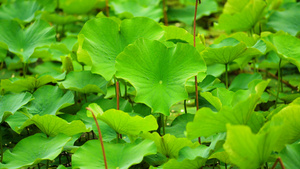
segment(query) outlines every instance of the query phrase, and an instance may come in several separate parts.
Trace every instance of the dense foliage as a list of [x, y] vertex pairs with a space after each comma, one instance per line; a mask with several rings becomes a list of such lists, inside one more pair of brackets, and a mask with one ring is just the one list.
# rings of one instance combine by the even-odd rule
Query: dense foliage
[[[109, 169], [143, 168], [184, 169], [233, 168], [250, 169], [280, 167], [279, 163], [287, 169], [297, 169], [300, 165], [300, 38], [300, 2], [292, 0], [116, 0], [0, 0], [0, 149], [0, 169], [35, 168], [69, 168], [94, 169], [105, 168], [106, 162]], [[193, 37], [193, 24], [196, 17], [196, 33]], [[100, 144], [97, 138], [104, 142], [105, 155]], [[101, 131], [100, 138], [95, 121], [99, 124]]]

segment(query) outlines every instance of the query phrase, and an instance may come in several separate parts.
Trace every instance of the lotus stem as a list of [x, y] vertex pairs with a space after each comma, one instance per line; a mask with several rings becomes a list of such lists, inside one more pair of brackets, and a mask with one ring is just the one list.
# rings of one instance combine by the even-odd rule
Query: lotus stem
[[110, 1], [106, 0], [106, 14], [108, 18], [109, 16], [109, 2]]
[[23, 76], [25, 79], [27, 72], [27, 64], [25, 63], [23, 63]]
[[186, 100], [184, 100], [184, 109], [186, 115], [187, 113], [187, 107]]
[[228, 89], [228, 85], [229, 87], [228, 82], [228, 63], [226, 63], [225, 66], [225, 79], [226, 89]]
[[98, 132], [99, 136], [99, 140], [102, 148], [103, 157], [105, 166], [105, 169], [108, 169], [107, 161], [104, 147], [102, 134], [101, 133], [100, 127], [98, 123], [97, 118], [96, 118], [94, 113], [93, 110], [87, 107], [85, 108], [91, 112], [97, 127]]
[[[196, 47], [196, 23], [197, 15], [198, 1], [200, 5], [201, 4], [201, 0], [196, 0], [195, 7], [194, 20], [193, 33], [193, 37], [194, 47]], [[197, 74], [195, 77], [195, 87], [196, 101], [195, 99], [196, 105], [196, 110], [199, 110], [199, 104], [198, 99], [199, 101], [198, 94], [198, 89]], [[199, 136], [198, 141], [201, 145], [201, 139]]]
[[46, 163], [46, 169], [50, 168], [49, 167], [49, 160], [47, 160]]
[[117, 110], [119, 110], [119, 105], [120, 95], [120, 91], [119, 82], [115, 77], [116, 94], [117, 104]]
[[277, 93], [276, 97], [275, 108], [277, 107], [279, 95], [280, 90], [281, 86], [281, 59], [279, 60], [278, 75], [278, 82], [277, 86], [278, 84], [277, 89]]
[[163, 0], [163, 7], [164, 21], [164, 25], [167, 26], [168, 26], [168, 20], [166, 6], [166, 0]]
[[275, 169], [276, 166], [278, 162], [279, 162], [282, 169], [285, 169], [285, 167], [283, 163], [281, 158], [279, 157], [278, 157], [275, 162], [271, 169]]

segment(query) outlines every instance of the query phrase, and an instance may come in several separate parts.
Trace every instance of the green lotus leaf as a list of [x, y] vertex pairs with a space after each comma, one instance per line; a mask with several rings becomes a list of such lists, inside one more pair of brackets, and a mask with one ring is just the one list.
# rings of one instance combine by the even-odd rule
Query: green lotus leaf
[[61, 82], [58, 82], [59, 85], [64, 88], [67, 89], [83, 93], [103, 93], [103, 95], [106, 91], [106, 87], [108, 82], [101, 76], [96, 74], [93, 74], [89, 71], [85, 71], [77, 72], [71, 71], [73, 72], [68, 73], [65, 80]]
[[7, 55], [7, 48], [6, 44], [0, 42], [0, 62], [3, 62], [5, 58]]
[[261, 74], [257, 73], [253, 73], [255, 74], [240, 74], [237, 76], [235, 78], [232, 82], [229, 87], [229, 90], [234, 91], [236, 91], [240, 89], [248, 89], [248, 84], [252, 81], [256, 79], [262, 79], [262, 78]]
[[61, 133], [62, 133], [68, 136], [72, 136], [80, 133], [87, 132], [89, 131], [83, 122], [79, 120], [74, 120], [70, 123], [69, 123], [63, 119], [54, 115], [50, 115], [48, 114], [41, 116], [37, 114], [32, 117], [32, 118], [27, 120], [22, 126], [19, 130], [19, 131], [28, 126], [32, 124], [36, 125], [40, 130], [48, 136], [54, 137], [55, 136]]
[[36, 21], [31, 25], [23, 30], [22, 29], [17, 22], [14, 21], [0, 20], [0, 42], [3, 42], [7, 44], [9, 51], [18, 55], [22, 61], [22, 62], [26, 63], [28, 62], [30, 57], [33, 53], [35, 49], [35, 48], [40, 47], [47, 45], [49, 45], [54, 42], [55, 42], [55, 32], [53, 28], [49, 26], [49, 24], [42, 20]]
[[297, 66], [299, 71], [300, 71], [300, 46], [300, 39], [288, 34], [282, 34], [282, 32], [277, 33], [279, 34], [273, 34], [266, 38], [267, 41], [272, 43], [273, 47], [274, 50], [278, 53], [280, 58], [288, 61]]
[[137, 102], [144, 103], [153, 109], [153, 112], [158, 112], [166, 115], [170, 115], [170, 107], [174, 104], [188, 98], [185, 88], [185, 82], [190, 78], [198, 74], [198, 72], [203, 72], [207, 69], [204, 61], [195, 48], [187, 44], [178, 43], [175, 48], [168, 48], [159, 41], [152, 41], [145, 39], [139, 39], [134, 44], [129, 46], [118, 56], [116, 65], [117, 71], [116, 76], [130, 82], [135, 88], [137, 92], [135, 100]]
[[34, 115], [36, 114], [43, 115], [47, 114], [54, 115], [61, 109], [73, 104], [74, 102], [74, 95], [71, 91], [67, 91], [65, 94], [62, 89], [61, 89], [56, 86], [45, 85], [36, 90], [33, 94], [35, 98], [35, 100], [31, 101], [29, 106], [28, 104], [28, 112]]
[[26, 78], [13, 77], [15, 78], [1, 80], [1, 88], [6, 92], [13, 92], [17, 93], [25, 91], [29, 91], [32, 92], [36, 89], [40, 87], [49, 83], [56, 83], [58, 79], [59, 80], [63, 80], [65, 77], [65, 73], [60, 74], [50, 73], [46, 73], [48, 74], [43, 74], [39, 76], [34, 77], [30, 76], [26, 76]]
[[87, 1], [83, 0], [60, 0], [59, 2], [60, 6], [63, 10], [65, 13], [74, 14], [84, 14], [88, 12], [94, 8], [97, 2], [97, 0], [91, 0]]
[[[163, 26], [163, 28], [165, 31], [165, 36], [166, 40], [174, 42], [178, 41], [179, 42], [184, 41], [182, 42], [190, 43], [188, 44], [193, 45], [194, 41], [193, 40], [193, 35], [192, 35], [186, 30], [185, 29], [174, 26]], [[205, 47], [202, 43], [200, 39], [201, 38], [196, 38], [196, 50], [197, 48], [198, 52], [202, 52], [205, 48]]]
[[300, 166], [300, 144], [298, 143], [291, 145], [287, 145], [280, 153], [279, 155], [281, 158], [286, 169], [294, 169]]
[[0, 122], [1, 122], [6, 119], [9, 115], [13, 114], [23, 106], [29, 102], [29, 101], [33, 100], [33, 96], [29, 93], [24, 93], [14, 94], [0, 95]]
[[299, 9], [300, 11], [300, 3], [294, 3], [296, 4], [292, 5], [288, 8], [283, 11], [275, 11], [269, 18], [267, 25], [268, 26], [276, 30], [277, 31], [283, 30], [283, 31], [287, 32], [292, 35], [295, 36], [299, 33], [300, 29], [300, 24], [297, 20], [300, 16]]
[[222, 13], [219, 18], [219, 28], [229, 31], [247, 31], [253, 28], [257, 23], [264, 15], [264, 9], [266, 8], [266, 4], [267, 3], [262, 0], [247, 0], [240, 2], [242, 1], [234, 0], [228, 0], [225, 5]]
[[291, 144], [295, 142], [300, 139], [300, 113], [299, 111], [300, 105], [292, 104], [282, 109], [276, 114], [275, 114], [269, 122], [265, 124], [262, 130], [269, 130], [269, 128], [272, 128], [278, 124], [282, 124], [283, 122], [282, 127], [284, 131], [280, 136], [279, 140], [276, 143], [276, 149], [273, 150], [279, 151], [278, 152], [284, 148], [285, 144]]
[[62, 134], [58, 135], [55, 137], [47, 137], [45, 134], [39, 133], [36, 134], [25, 138], [19, 142], [17, 144], [12, 151], [8, 150], [4, 152], [2, 164], [0, 162], [0, 168], [3, 168], [16, 169], [36, 164], [43, 160], [54, 160], [62, 151], [64, 146], [71, 138], [67, 136]]
[[134, 136], [140, 134], [140, 132], [144, 132], [156, 130], [158, 127], [155, 117], [151, 115], [145, 117], [145, 118], [138, 116], [131, 116], [127, 113], [124, 112], [120, 110], [110, 109], [104, 112], [102, 110], [97, 104], [94, 103], [89, 105], [89, 106], [93, 111], [94, 112], [96, 117], [106, 123], [119, 134], [124, 134]]
[[[190, 17], [194, 15], [195, 9], [195, 2], [194, 0], [193, 5], [189, 5], [189, 4], [182, 8], [175, 8], [175, 7], [168, 9], [167, 13], [169, 18], [170, 18], [170, 21], [175, 21], [177, 20], [182, 22], [188, 25], [192, 25], [193, 21], [193, 17]], [[218, 5], [216, 1], [214, 0], [202, 0], [200, 5], [198, 5], [197, 15], [196, 18], [199, 19], [204, 16], [209, 16], [209, 15], [218, 11]]]
[[192, 114], [183, 114], [175, 118], [172, 122], [171, 126], [165, 128], [166, 132], [167, 133], [171, 134], [177, 137], [178, 138], [182, 138], [187, 137], [184, 134], [186, 126], [187, 123], [193, 121], [194, 115]]
[[194, 160], [190, 160], [186, 159], [181, 162], [179, 162], [179, 161], [175, 159], [171, 159], [163, 165], [163, 169], [198, 169], [205, 165], [205, 162], [208, 160], [200, 157], [198, 157]]
[[77, 21], [78, 20], [75, 16], [71, 15], [61, 15], [56, 13], [52, 13], [45, 11], [42, 14], [42, 19], [46, 20], [46, 21], [60, 25], [63, 25], [73, 23]]
[[193, 148], [197, 147], [200, 144], [197, 142], [193, 143], [189, 140], [186, 138], [176, 138], [175, 136], [168, 134], [161, 136], [156, 132], [151, 133], [147, 132], [148, 133], [142, 133], [141, 135], [143, 138], [153, 140], [155, 143], [157, 148], [157, 152], [158, 152], [164, 155], [168, 158], [178, 158], [179, 152], [182, 148], [187, 146]]
[[[154, 142], [150, 140], [144, 140], [140, 143], [128, 144], [118, 144], [104, 143], [104, 147], [106, 155], [107, 162], [108, 168], [121, 169], [126, 169], [134, 164], [138, 164], [142, 161], [144, 156], [154, 154], [156, 153], [156, 148]], [[98, 140], [90, 140], [80, 147], [72, 156], [72, 168], [76, 169], [78, 168], [83, 169], [100, 168], [104, 168], [104, 162], [103, 158], [102, 149]]]
[[0, 11], [0, 19], [12, 20], [15, 19], [18, 21], [27, 23], [32, 21], [35, 17], [35, 13], [43, 8], [35, 1], [22, 1], [18, 0], [20, 1], [16, 1], [13, 3], [8, 3], [1, 6]]
[[[108, 18], [99, 18], [93, 19], [87, 22], [83, 27], [80, 33], [79, 40], [78, 39], [80, 45], [79, 48], [84, 54], [80, 53], [78, 60], [82, 62], [88, 63], [92, 61], [92, 73], [101, 74], [108, 82], [112, 78], [116, 71], [115, 66], [115, 60], [118, 54], [122, 52], [126, 46], [134, 42], [137, 38], [144, 37], [150, 39], [162, 39], [164, 31], [156, 22], [150, 19], [146, 18], [139, 17], [137, 18], [123, 20], [120, 25], [112, 19]], [[147, 25], [147, 27], [141, 27], [141, 25]], [[88, 54], [89, 55], [91, 60], [89, 60]]]
[[244, 56], [244, 52], [246, 52], [247, 48], [246, 44], [237, 40], [233, 38], [229, 38], [225, 39], [218, 44], [214, 44], [212, 45], [203, 52], [203, 55], [202, 55], [208, 65], [209, 64], [218, 63], [227, 64], [234, 61], [236, 59], [240, 57]]
[[229, 157], [225, 150], [222, 148], [212, 154], [209, 158], [210, 159], [216, 158], [217, 159], [225, 163], [229, 164], [231, 163], [229, 159]]
[[[237, 124], [249, 125], [253, 132], [258, 132], [264, 121], [263, 117], [256, 113], [253, 112], [263, 92], [268, 85], [269, 81], [261, 81], [256, 84], [254, 80], [253, 82], [249, 84], [249, 91], [238, 91], [232, 95], [232, 99], [227, 99], [230, 100], [228, 105], [223, 105], [219, 112], [214, 112], [209, 108], [202, 108], [197, 111], [193, 122], [189, 122], [187, 125], [187, 138], [192, 139], [202, 136], [207, 137], [220, 132], [226, 132], [226, 123], [234, 124], [239, 125]], [[217, 100], [217, 97], [212, 97], [212, 95], [206, 95], [211, 98], [207, 101], [213, 100]], [[257, 122], [253, 121], [257, 120]]]
[[162, 7], [160, 5], [160, 1], [158, 0], [147, 1], [143, 0], [125, 0], [127, 1], [121, 0], [114, 0], [116, 1], [112, 1], [111, 4], [113, 7], [116, 14], [121, 14], [127, 12], [131, 13], [133, 16], [137, 17], [141, 17], [141, 16], [150, 18], [158, 22], [163, 15]]
[[237, 125], [233, 126], [229, 124], [227, 126], [227, 137], [224, 146], [225, 150], [229, 156], [230, 161], [237, 166], [242, 169], [255, 169], [260, 167], [265, 164], [276, 146], [276, 142], [280, 136], [281, 130], [280, 126], [274, 126], [269, 130], [264, 132], [260, 132], [257, 134], [253, 134], [248, 126]]
[[26, 126], [28, 126], [25, 122], [30, 119], [31, 116], [32, 118], [32, 115], [28, 113], [28, 112], [23, 109], [22, 110], [18, 110], [18, 111], [14, 113], [14, 115], [8, 117], [8, 118], [4, 121], [8, 123], [12, 130], [13, 130], [17, 133], [20, 134]]

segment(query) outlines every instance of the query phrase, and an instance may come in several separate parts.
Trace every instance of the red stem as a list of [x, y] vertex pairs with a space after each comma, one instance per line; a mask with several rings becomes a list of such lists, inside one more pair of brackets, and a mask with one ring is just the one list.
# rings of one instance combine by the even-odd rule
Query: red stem
[[279, 162], [282, 169], [285, 169], [284, 165], [281, 158], [279, 157], [278, 157], [275, 162], [271, 169], [275, 169], [276, 166], [278, 162]]
[[119, 83], [120, 82], [116, 81], [116, 90], [117, 104], [117, 110], [119, 110], [119, 103], [120, 97], [119, 99], [120, 95], [119, 92], [120, 90]]
[[167, 0], [163, 0], [163, 10], [164, 18], [164, 22], [165, 26], [168, 26], [168, 20], [166, 8], [166, 2], [165, 1]]
[[101, 132], [100, 127], [96, 118], [93, 111], [90, 108], [86, 107], [87, 111], [88, 109], [92, 114], [98, 130], [99, 138], [100, 143], [102, 148], [103, 157], [105, 165], [105, 169], [108, 169], [107, 161], [105, 152], [104, 148], [103, 139]]
[[[196, 22], [197, 12], [198, 4], [198, 0], [196, 0], [195, 8], [194, 21], [193, 37], [194, 43], [194, 47], [196, 47]], [[198, 93], [198, 87], [197, 78], [197, 74], [195, 77], [195, 86], [196, 100], [195, 99], [196, 105], [196, 110], [199, 110]], [[199, 136], [198, 141], [201, 145], [201, 139]], [[200, 3], [202, 2], [199, 0], [199, 4]]]
[[109, 16], [109, 4], [108, 0], [106, 0], [106, 14], [108, 18]]

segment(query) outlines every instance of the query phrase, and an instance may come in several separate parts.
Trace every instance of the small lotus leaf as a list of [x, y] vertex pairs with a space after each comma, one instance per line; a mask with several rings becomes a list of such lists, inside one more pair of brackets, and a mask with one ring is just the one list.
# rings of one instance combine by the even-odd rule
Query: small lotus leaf
[[23, 106], [33, 99], [33, 96], [29, 93], [25, 92], [27, 93], [12, 94], [8, 94], [3, 96], [4, 95], [0, 95], [0, 122], [1, 122], [6, 119], [9, 115], [13, 114]]
[[161, 136], [156, 132], [152, 133], [144, 133], [141, 135], [143, 138], [152, 140], [155, 142], [157, 149], [158, 152], [164, 155], [169, 158], [178, 158], [179, 152], [182, 148], [188, 146], [192, 148], [194, 148], [198, 146], [200, 144], [197, 142], [193, 143], [189, 140], [186, 138], [176, 138], [175, 136], [168, 134]]
[[55, 32], [54, 30], [49, 24], [42, 20], [36, 21], [31, 25], [23, 30], [21, 28], [17, 22], [13, 21], [1, 20], [0, 23], [1, 27], [0, 28], [0, 42], [3, 42], [7, 44], [9, 51], [16, 54], [21, 58], [22, 62], [26, 63], [28, 62], [30, 57], [33, 53], [35, 49], [35, 48], [40, 47], [47, 45], [49, 45], [55, 41]]
[[257, 135], [253, 134], [248, 126], [237, 125], [233, 126], [229, 124], [227, 126], [227, 137], [224, 146], [225, 150], [229, 156], [230, 161], [237, 166], [242, 169], [254, 169], [259, 168], [266, 163], [269, 157], [276, 146], [276, 142], [280, 136], [281, 130], [280, 126], [274, 126], [268, 131], [259, 132]]
[[33, 95], [36, 98], [28, 105], [28, 109], [29, 113], [34, 114], [44, 115], [46, 114], [55, 115], [58, 111], [59, 110], [70, 105], [74, 103], [74, 94], [70, 91], [65, 92], [67, 93], [62, 92], [64, 91], [56, 86], [54, 86], [47, 85], [41, 87], [34, 92]]
[[3, 168], [16, 169], [31, 165], [36, 164], [43, 160], [53, 160], [62, 152], [63, 148], [63, 147], [71, 138], [63, 134], [58, 135], [55, 137], [48, 137], [44, 134], [40, 133], [35, 134], [35, 135], [27, 137], [22, 140], [16, 145], [12, 151], [8, 150], [4, 152], [2, 165], [0, 162], [0, 168]]
[[141, 38], [132, 45], [128, 46], [117, 58], [116, 66], [117, 70], [116, 76], [130, 82], [135, 88], [137, 92], [135, 100], [137, 102], [144, 103], [153, 109], [153, 112], [168, 115], [170, 114], [170, 107], [174, 104], [185, 99], [187, 99], [188, 95], [185, 89], [185, 82], [190, 78], [198, 74], [198, 72], [203, 72], [207, 69], [204, 61], [195, 48], [187, 44], [178, 43], [176, 47], [168, 48], [165, 45], [158, 41], [153, 41]]
[[[154, 154], [156, 153], [156, 148], [154, 142], [150, 140], [145, 140], [141, 142], [133, 144], [118, 144], [104, 143], [104, 147], [106, 155], [107, 162], [108, 168], [121, 169], [127, 169], [134, 164], [138, 164], [142, 161], [144, 156]], [[103, 168], [105, 168], [103, 158], [102, 149], [98, 140], [90, 140], [80, 147], [72, 156], [72, 168], [76, 169], [80, 168], [80, 169]]]
[[257, 73], [251, 74], [244, 74], [242, 73], [235, 77], [235, 78], [232, 82], [229, 87], [229, 90], [234, 91], [236, 91], [240, 89], [248, 89], [248, 84], [252, 81], [256, 79], [262, 79], [262, 78], [261, 74]]
[[108, 82], [101, 76], [96, 74], [93, 74], [89, 71], [85, 71], [77, 72], [73, 71], [69, 73], [68, 73], [65, 80], [61, 82], [57, 83], [60, 84], [63, 88], [67, 89], [72, 90], [83, 93], [103, 93], [103, 95], [106, 91], [106, 86]]
[[161, 7], [160, 6], [160, 1], [158, 0], [152, 0], [152, 2], [148, 0], [129, 0], [131, 1], [125, 0], [127, 1], [121, 0], [114, 0], [116, 1], [112, 1], [111, 4], [113, 7], [116, 14], [121, 14], [127, 12], [131, 13], [133, 16], [137, 17], [141, 17], [141, 16], [150, 18], [158, 22], [163, 15], [163, 12]]
[[[96, 73], [102, 75], [108, 82], [112, 78], [116, 71], [115, 66], [115, 60], [118, 54], [122, 52], [126, 46], [132, 43], [140, 37], [144, 37], [150, 39], [159, 39], [163, 37], [163, 29], [154, 21], [150, 19], [146, 18], [138, 17], [139, 18], [127, 19], [123, 21], [119, 24], [112, 19], [108, 18], [99, 18], [93, 19], [87, 22], [83, 27], [80, 33], [79, 38], [79, 48], [81, 52], [78, 57], [78, 61], [88, 63], [92, 62], [92, 73]], [[146, 25], [146, 27], [141, 27], [141, 25]]]
[[171, 126], [165, 128], [166, 132], [167, 133], [171, 134], [177, 137], [178, 138], [182, 138], [187, 137], [184, 135], [185, 129], [187, 127], [185, 127], [187, 123], [193, 121], [194, 115], [192, 114], [183, 114], [175, 118], [172, 122]]
[[94, 8], [97, 2], [97, 0], [88, 0], [90, 1], [82, 0], [60, 0], [59, 2], [61, 7], [65, 13], [74, 14], [84, 14], [88, 12]]

